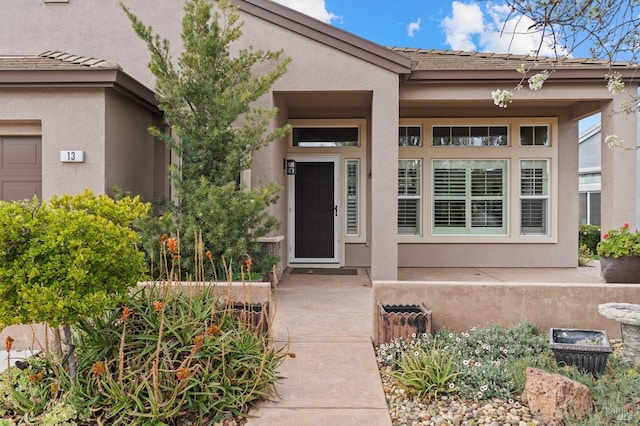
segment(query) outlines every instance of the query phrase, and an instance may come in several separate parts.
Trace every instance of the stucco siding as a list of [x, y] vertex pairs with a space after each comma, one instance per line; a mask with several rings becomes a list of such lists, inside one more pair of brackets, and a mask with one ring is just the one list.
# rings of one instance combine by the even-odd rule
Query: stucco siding
[[154, 172], [154, 168], [156, 161], [156, 144], [163, 144], [149, 134], [148, 128], [154, 124], [154, 115], [148, 110], [139, 106], [116, 92], [109, 91], [106, 98], [106, 155], [105, 181], [107, 192], [115, 185], [123, 190], [140, 195], [144, 200], [149, 201], [162, 194], [156, 194], [154, 190], [154, 179], [159, 178]]
[[[41, 121], [42, 139], [42, 195], [45, 200], [55, 193], [78, 193], [87, 188], [103, 193], [105, 186], [104, 130], [105, 126], [104, 89], [0, 89], [0, 121], [23, 120]], [[84, 163], [64, 163], [59, 160], [61, 150], [75, 150], [84, 151]]]
[[[45, 3], [41, 1], [3, 0], [0, 12], [0, 42], [3, 47], [3, 54], [23, 55], [28, 54], [38, 54], [50, 50], [55, 50], [112, 61], [119, 63], [127, 73], [153, 89], [153, 78], [147, 66], [149, 55], [145, 44], [135, 35], [127, 17], [119, 5], [119, 0], [84, 1], [72, 1], [68, 3]], [[176, 58], [181, 46], [179, 39], [183, 3], [178, 1], [135, 0], [123, 2], [148, 25], [153, 26], [154, 30], [171, 40], [172, 50]], [[37, 28], [37, 31], [25, 31], [25, 27]]]

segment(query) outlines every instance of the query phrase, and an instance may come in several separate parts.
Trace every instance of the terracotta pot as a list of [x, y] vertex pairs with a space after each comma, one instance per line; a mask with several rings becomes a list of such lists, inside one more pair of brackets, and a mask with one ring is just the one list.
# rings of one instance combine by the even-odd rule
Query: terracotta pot
[[640, 256], [636, 255], [630, 256], [621, 256], [617, 258], [606, 256], [600, 256], [601, 271], [603, 279], [609, 283], [640, 283]]

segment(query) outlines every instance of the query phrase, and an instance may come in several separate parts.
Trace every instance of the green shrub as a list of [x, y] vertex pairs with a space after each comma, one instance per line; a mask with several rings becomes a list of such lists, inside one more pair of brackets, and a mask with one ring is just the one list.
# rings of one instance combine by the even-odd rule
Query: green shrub
[[595, 253], [590, 250], [585, 244], [580, 244], [579, 248], [578, 257], [578, 266], [587, 266], [591, 261]]
[[72, 325], [77, 321], [109, 308], [115, 307], [145, 273], [144, 254], [137, 249], [138, 234], [130, 228], [133, 221], [145, 216], [150, 207], [135, 198], [125, 197], [117, 202], [105, 195], [95, 195], [90, 189], [76, 195], [54, 196], [46, 203], [35, 200], [27, 202], [0, 202], [0, 300], [0, 328], [17, 323], [48, 322], [51, 326]]
[[580, 224], [578, 237], [579, 241], [579, 245], [585, 245], [591, 252], [595, 254], [597, 250], [597, 246], [601, 239], [601, 230], [599, 226], [587, 224]]

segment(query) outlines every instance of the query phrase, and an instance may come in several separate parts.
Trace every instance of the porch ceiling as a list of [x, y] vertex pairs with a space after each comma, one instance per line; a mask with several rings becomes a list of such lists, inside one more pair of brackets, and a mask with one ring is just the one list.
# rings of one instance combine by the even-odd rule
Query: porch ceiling
[[[277, 105], [284, 107], [288, 110], [288, 114], [290, 118], [318, 118], [316, 114], [326, 111], [323, 115], [335, 115], [342, 111], [358, 111], [370, 111], [372, 100], [372, 92], [368, 91], [330, 91], [326, 92], [304, 91], [296, 91], [294, 92], [280, 92], [274, 93]], [[314, 113], [314, 117], [309, 116], [310, 113]]]

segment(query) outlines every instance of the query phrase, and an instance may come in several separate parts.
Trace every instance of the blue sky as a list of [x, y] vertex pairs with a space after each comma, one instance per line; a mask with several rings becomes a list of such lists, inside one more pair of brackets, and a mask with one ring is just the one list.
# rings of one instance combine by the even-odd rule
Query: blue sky
[[[384, 46], [415, 47], [419, 48], [521, 54], [530, 54], [540, 47], [540, 55], [555, 56], [551, 44], [543, 42], [540, 35], [527, 30], [532, 21], [520, 16], [510, 16], [508, 8], [502, 0], [272, 0], [322, 21]], [[580, 122], [581, 131], [600, 120], [595, 117]], [[574, 56], [586, 57], [589, 53], [585, 50], [574, 52]]]
[[509, 9], [502, 0], [288, 0], [272, 0], [300, 11], [320, 20], [385, 46], [394, 46], [503, 53], [526, 54], [531, 53], [541, 46], [541, 54], [554, 55], [548, 43], [541, 43], [540, 35], [527, 30], [531, 21], [520, 16], [509, 16]]

